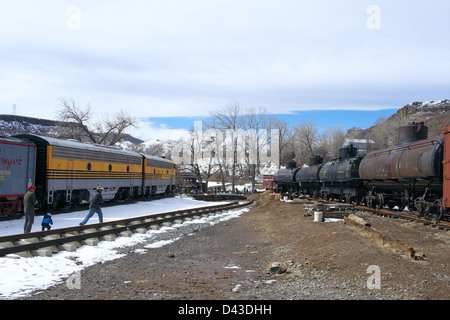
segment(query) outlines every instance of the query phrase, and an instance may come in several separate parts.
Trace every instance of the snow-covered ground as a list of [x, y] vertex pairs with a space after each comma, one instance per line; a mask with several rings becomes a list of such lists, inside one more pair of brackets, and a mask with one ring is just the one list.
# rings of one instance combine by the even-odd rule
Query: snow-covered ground
[[[9, 257], [0, 257], [0, 299], [12, 299], [20, 297], [25, 297], [34, 291], [52, 286], [65, 281], [69, 289], [76, 289], [80, 284], [81, 270], [86, 267], [98, 263], [119, 258], [127, 255], [116, 250], [134, 246], [142, 242], [143, 247], [139, 249], [132, 249], [138, 252], [144, 252], [149, 249], [162, 246], [177, 240], [181, 237], [175, 231], [171, 239], [171, 232], [177, 229], [181, 225], [174, 225], [170, 227], [164, 227], [158, 230], [151, 230], [144, 234], [134, 234], [130, 237], [119, 237], [114, 241], [102, 241], [96, 246], [82, 246], [75, 252], [62, 251], [50, 257], [40, 257], [22, 258], [17, 256]], [[214, 203], [194, 200], [190, 198], [175, 197], [147, 202], [103, 208], [104, 222], [138, 216], [208, 205], [215, 205], [220, 203]], [[53, 229], [75, 226], [79, 224], [88, 212], [88, 210], [70, 213], [53, 215]], [[208, 225], [237, 217], [248, 209], [240, 209], [211, 217], [207, 217], [186, 222], [183, 224], [198, 223]], [[23, 233], [24, 218], [0, 222], [0, 236]], [[42, 216], [36, 216], [32, 231], [40, 231]], [[157, 235], [163, 233], [169, 234], [169, 240], [159, 240]], [[98, 218], [95, 213], [88, 223], [98, 223]]]

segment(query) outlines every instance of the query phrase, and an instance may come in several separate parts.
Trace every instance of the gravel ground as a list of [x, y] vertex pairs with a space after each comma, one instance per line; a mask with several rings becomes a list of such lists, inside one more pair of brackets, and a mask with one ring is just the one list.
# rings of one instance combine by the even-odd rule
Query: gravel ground
[[[380, 232], [405, 242], [416, 250], [424, 253], [425, 260], [417, 261], [379, 244], [341, 222], [315, 223], [311, 217], [305, 215], [304, 205], [281, 202], [268, 193], [254, 195], [257, 205], [239, 217], [213, 225], [185, 224], [170, 232], [160, 234], [158, 240], [166, 240], [179, 237], [176, 241], [159, 248], [145, 248], [145, 242], [133, 248], [127, 248], [127, 257], [88, 267], [81, 272], [81, 289], [68, 289], [64, 283], [35, 294], [23, 300], [67, 299], [72, 300], [116, 299], [127, 300], [348, 300], [447, 300], [450, 296], [450, 275], [448, 263], [450, 259], [450, 233], [415, 223], [366, 215], [372, 226]], [[379, 272], [379, 289], [373, 280]]]

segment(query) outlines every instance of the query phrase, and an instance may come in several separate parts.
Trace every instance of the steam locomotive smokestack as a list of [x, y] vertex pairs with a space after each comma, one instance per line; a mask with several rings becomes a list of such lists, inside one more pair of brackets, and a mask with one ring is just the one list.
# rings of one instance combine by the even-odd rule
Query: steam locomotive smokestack
[[310, 158], [310, 166], [319, 165], [317, 164], [322, 164], [323, 162], [323, 158], [319, 155], [315, 155], [314, 157]]
[[412, 142], [420, 140], [427, 139], [428, 135], [428, 127], [424, 125], [424, 122], [418, 122], [420, 123], [412, 122], [407, 125], [399, 127], [398, 132], [398, 143], [401, 144], [409, 142]]

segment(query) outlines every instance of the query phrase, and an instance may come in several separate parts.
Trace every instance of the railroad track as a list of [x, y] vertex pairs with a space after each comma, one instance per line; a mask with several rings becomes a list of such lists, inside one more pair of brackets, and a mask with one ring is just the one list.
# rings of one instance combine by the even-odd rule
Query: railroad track
[[112, 241], [119, 236], [130, 236], [134, 233], [145, 233], [151, 228], [156, 229], [163, 225], [171, 226], [174, 223], [181, 223], [185, 220], [191, 219], [195, 217], [214, 215], [227, 210], [234, 210], [252, 205], [254, 201], [247, 201], [241, 202], [236, 201], [226, 204], [173, 211], [107, 222], [38, 232], [34, 232], [27, 234], [19, 234], [0, 237], [0, 257], [15, 254], [25, 257], [38, 256], [49, 256], [60, 251], [74, 251], [79, 247], [83, 245], [95, 245], [100, 241]]
[[246, 198], [244, 195], [230, 194], [196, 194], [191, 196], [196, 200], [207, 201], [220, 201], [239, 200], [246, 200]]
[[[446, 221], [439, 220], [420, 217], [413, 211], [409, 212], [401, 211], [403, 212], [393, 210], [385, 209], [378, 209], [360, 205], [354, 205], [353, 209], [364, 212], [368, 212], [380, 216], [398, 219], [398, 218], [413, 221], [419, 222], [441, 230], [450, 231], [450, 222]], [[327, 204], [331, 206], [334, 205], [343, 205], [343, 203], [339, 202], [313, 198], [308, 199], [312, 201], [316, 201]]]
[[450, 222], [446, 221], [439, 220], [433, 219], [429, 219], [422, 217], [420, 217], [412, 212], [397, 211], [385, 209], [377, 209], [358, 205], [354, 208], [361, 211], [369, 212], [376, 215], [381, 216], [389, 217], [394, 219], [399, 218], [418, 222], [443, 230], [450, 231]]

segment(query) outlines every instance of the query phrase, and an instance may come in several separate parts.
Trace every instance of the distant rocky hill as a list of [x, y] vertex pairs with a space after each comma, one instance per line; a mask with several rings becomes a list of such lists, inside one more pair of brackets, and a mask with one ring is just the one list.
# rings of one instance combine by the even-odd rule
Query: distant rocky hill
[[405, 125], [411, 122], [423, 122], [428, 128], [428, 136], [431, 137], [440, 135], [443, 127], [450, 124], [450, 99], [439, 101], [413, 102], [403, 107], [390, 117], [379, 119], [375, 125], [367, 129], [353, 128], [347, 131], [347, 138], [370, 139], [375, 142], [374, 149], [389, 147], [398, 143], [397, 138], [398, 127]]
[[[43, 135], [47, 136], [58, 137], [59, 133], [59, 129], [63, 126], [68, 124], [60, 121], [34, 118], [14, 115], [0, 115], [0, 136], [10, 136], [18, 134], [29, 133], [39, 135]], [[141, 144], [143, 141], [134, 137], [130, 135], [126, 134], [123, 141], [129, 142], [135, 145]]]
[[446, 100], [440, 101], [416, 102], [406, 105], [386, 120], [387, 121], [403, 125], [409, 122], [424, 122], [429, 129], [429, 137], [441, 134], [442, 127], [450, 124], [450, 100]]
[[58, 134], [58, 129], [65, 124], [62, 122], [51, 120], [26, 117], [14, 115], [0, 115], [0, 135], [5, 136], [11, 136], [16, 134], [29, 133], [40, 135], [49, 135], [54, 136]]

